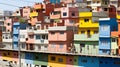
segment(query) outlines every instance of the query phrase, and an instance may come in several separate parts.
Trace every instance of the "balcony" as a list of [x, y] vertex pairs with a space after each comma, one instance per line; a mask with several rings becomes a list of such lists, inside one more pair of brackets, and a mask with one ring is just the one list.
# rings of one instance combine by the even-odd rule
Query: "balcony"
[[48, 40], [38, 39], [40, 40], [35, 40], [35, 43], [38, 44], [48, 44]]
[[54, 27], [49, 27], [49, 29], [47, 30], [52, 31], [64, 31], [69, 30], [73, 30], [74, 27], [68, 26], [58, 26]]
[[88, 36], [84, 34], [75, 34], [74, 36], [74, 40], [77, 41], [99, 41], [99, 34], [88, 35]]
[[48, 34], [48, 30], [35, 30], [34, 33], [37, 34]]
[[34, 29], [32, 28], [28, 28], [27, 31], [27, 33], [34, 33]]
[[14, 41], [11, 39], [3, 39], [3, 42], [7, 42], [10, 43]]

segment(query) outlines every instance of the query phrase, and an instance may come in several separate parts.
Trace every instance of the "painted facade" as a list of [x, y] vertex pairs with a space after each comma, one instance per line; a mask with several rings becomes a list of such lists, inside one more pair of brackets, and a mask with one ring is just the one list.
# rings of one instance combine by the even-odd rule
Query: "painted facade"
[[[48, 31], [49, 30], [48, 38], [49, 42], [49, 46], [48, 49], [49, 51], [60, 52], [70, 52], [70, 50], [72, 47], [73, 36], [73, 32], [71, 28], [72, 27], [63, 26], [60, 26], [56, 27], [49, 27]], [[68, 37], [68, 35], [69, 35], [69, 36]], [[69, 37], [70, 36], [72, 37]]]
[[[100, 31], [99, 40], [99, 53], [102, 54], [102, 53], [105, 54], [110, 54], [111, 44], [110, 40], [111, 41], [110, 37], [111, 35], [111, 33], [110, 32], [119, 30], [115, 27], [119, 27], [117, 25], [116, 19], [115, 21], [115, 18], [110, 18], [112, 19], [108, 18], [103, 18], [105, 19], [100, 19], [99, 24], [100, 24], [99, 33]], [[107, 33], [106, 34], [106, 32], [107, 32]]]
[[80, 12], [79, 15], [80, 19], [79, 17], [79, 21], [78, 34], [74, 34], [74, 42], [75, 50], [77, 53], [90, 54], [98, 54], [98, 44], [99, 38], [98, 25], [99, 27], [98, 22], [94, 22], [96, 23], [92, 22], [92, 13], [90, 12]]
[[18, 49], [19, 36], [20, 24], [19, 22], [15, 22], [13, 25], [13, 49]]

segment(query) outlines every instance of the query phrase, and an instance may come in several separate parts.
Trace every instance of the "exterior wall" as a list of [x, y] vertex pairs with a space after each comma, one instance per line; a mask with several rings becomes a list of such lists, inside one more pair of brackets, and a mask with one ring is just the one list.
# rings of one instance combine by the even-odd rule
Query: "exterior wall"
[[[49, 44], [48, 51], [57, 52], [67, 52], [67, 44], [68, 46], [67, 42], [56, 42], [52, 41], [54, 42], [49, 42]], [[62, 46], [61, 47], [61, 45], [62, 45]]]
[[[66, 67], [66, 56], [58, 55], [48, 55], [48, 65], [54, 67], [58, 66], [59, 67]], [[55, 57], [55, 59], [50, 58], [52, 57]]]
[[[98, 67], [99, 67], [99, 59], [95, 57], [86, 57], [80, 56], [79, 55], [78, 60], [79, 67], [95, 67], [93, 66]], [[100, 67], [102, 67], [101, 65]]]
[[47, 66], [48, 64], [48, 55], [47, 54], [43, 54], [35, 53], [33, 57], [34, 57], [33, 60], [33, 64], [36, 65], [43, 65]]
[[[61, 18], [65, 18], [69, 17], [69, 9], [65, 7], [64, 7], [62, 8], [61, 9]], [[66, 13], [66, 16], [63, 15], [63, 13]]]
[[66, 57], [66, 67], [74, 67], [74, 57], [72, 56], [68, 56], [70, 57]]
[[111, 47], [110, 41], [111, 43], [110, 38], [100, 38], [99, 43], [99, 54], [110, 54], [110, 50], [111, 48], [110, 45]]
[[22, 11], [23, 9], [23, 17], [26, 17], [24, 18], [29, 19], [30, 11], [30, 7], [23, 7]]
[[67, 39], [67, 34], [65, 30], [64, 32], [63, 30], [64, 34], [60, 34], [60, 32], [63, 32], [61, 31], [56, 32], [58, 31], [53, 32], [56, 34], [52, 34], [52, 32], [51, 32], [47, 35], [49, 36], [48, 39], [50, 41], [66, 41]]
[[[58, 52], [65, 52], [69, 51], [69, 46], [70, 48], [73, 40], [73, 32], [71, 31], [64, 31], [64, 34], [60, 34], [61, 30], [60, 32], [56, 31], [55, 32], [54, 34], [51, 34], [51, 32], [48, 34], [49, 46], [48, 50]], [[70, 38], [70, 36], [71, 36], [71, 37]], [[61, 46], [62, 45], [64, 46]]]
[[78, 19], [77, 18], [75, 19], [65, 19], [64, 21], [64, 25], [67, 26], [78, 26]]
[[55, 3], [53, 4], [57, 3], [60, 3], [60, 0], [50, 0], [50, 3]]
[[38, 20], [37, 15], [38, 17], [38, 13], [33, 11], [33, 12], [30, 13], [30, 21], [31, 25], [35, 25]]
[[[118, 50], [118, 44], [117, 37], [112, 37], [111, 40], [111, 54], [113, 55], [117, 55], [118, 53], [117, 48]], [[114, 41], [114, 39], [115, 39], [115, 40]]]
[[117, 67], [112, 65], [115, 65], [111, 62], [113, 62], [111, 58], [99, 58], [99, 63], [100, 61], [99, 67], [107, 67], [105, 66], [110, 67]]
[[26, 61], [25, 57], [25, 53], [22, 52], [21, 55], [21, 64], [23, 67], [27, 66], [26, 65], [25, 59]]
[[[51, 41], [68, 41], [69, 42], [70, 40], [70, 43], [73, 39], [72, 35], [73, 37], [73, 31], [56, 31], [54, 32], [53, 30], [54, 34], [52, 34], [52, 30], [50, 33], [49, 31], [48, 37], [49, 35], [48, 40]], [[64, 32], [63, 33], [63, 34], [60, 33]], [[72, 37], [69, 37], [70, 36]]]
[[28, 64], [33, 64], [33, 54], [31, 53], [25, 53], [25, 63]]
[[36, 3], [32, 6], [36, 9], [42, 9], [43, 7], [42, 3]]
[[[4, 22], [4, 26], [6, 27], [6, 31], [11, 32], [12, 28], [12, 19], [10, 18], [6, 18]], [[8, 24], [9, 24], [9, 25], [8, 26]]]
[[2, 51], [2, 60], [12, 61], [13, 60], [12, 56], [12, 52], [8, 51]]
[[88, 54], [98, 54], [98, 42], [96, 41], [91, 42], [89, 41], [82, 41], [84, 42], [80, 41], [78, 42], [76, 41], [74, 42], [75, 48], [77, 53]]
[[78, 62], [78, 56], [74, 56], [74, 67], [79, 67]]
[[84, 28], [80, 29], [79, 27], [78, 32], [78, 34], [82, 34], [81, 31], [85, 31], [85, 33], [83, 34], [87, 35], [87, 30], [90, 30], [90, 35], [94, 35], [95, 34], [94, 31], [98, 31], [98, 28]]
[[12, 52], [12, 57], [14, 65], [15, 64], [19, 64], [18, 57], [18, 52]]
[[18, 49], [18, 39], [19, 33], [20, 23], [19, 22], [15, 22], [13, 25], [13, 49]]
[[[79, 17], [79, 28], [88, 28], [99, 27], [99, 26], [98, 22], [94, 22], [93, 24], [92, 19], [92, 13], [90, 12], [80, 12], [79, 15], [80, 19]], [[89, 21], [86, 21], [85, 23], [85, 19], [89, 19]]]
[[63, 1], [65, 0], [60, 0], [60, 2], [69, 3], [73, 3], [77, 1], [75, 0], [69, 0]]

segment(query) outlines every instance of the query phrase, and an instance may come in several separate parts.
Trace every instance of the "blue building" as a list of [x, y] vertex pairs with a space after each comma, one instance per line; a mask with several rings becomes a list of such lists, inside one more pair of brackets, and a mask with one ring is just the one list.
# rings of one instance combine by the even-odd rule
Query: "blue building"
[[120, 59], [116, 58], [110, 58], [104, 57], [106, 58], [101, 57], [100, 59], [99, 57], [99, 67], [120, 67]]
[[32, 53], [25, 53], [25, 62], [27, 67], [32, 67], [33, 65], [33, 60], [34, 54]]
[[111, 50], [111, 37], [110, 39], [111, 33], [110, 35], [111, 31], [117, 31], [118, 30], [117, 27], [118, 27], [117, 23], [116, 18], [100, 18], [99, 23], [99, 54], [110, 54]]
[[50, 3], [55, 3], [53, 4], [57, 3], [60, 3], [60, 0], [50, 0]]
[[99, 59], [96, 57], [91, 57], [79, 56], [78, 59], [78, 66], [81, 67], [99, 67]]
[[13, 25], [13, 49], [18, 49], [19, 37], [19, 33], [20, 23], [18, 22], [14, 22]]

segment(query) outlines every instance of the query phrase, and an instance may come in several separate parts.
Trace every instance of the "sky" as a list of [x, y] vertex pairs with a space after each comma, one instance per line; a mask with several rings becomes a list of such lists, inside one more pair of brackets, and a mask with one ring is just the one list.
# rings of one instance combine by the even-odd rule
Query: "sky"
[[43, 0], [0, 0], [0, 10], [8, 10], [13, 11], [17, 9], [19, 9], [19, 7], [28, 6], [29, 5], [30, 6], [34, 6], [32, 5], [36, 2], [43, 2]]

